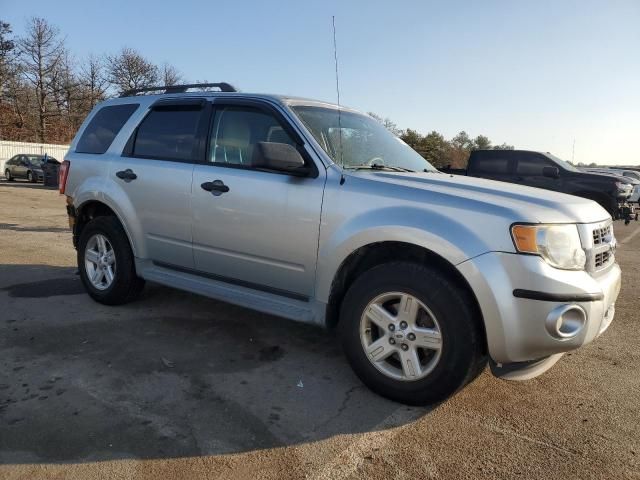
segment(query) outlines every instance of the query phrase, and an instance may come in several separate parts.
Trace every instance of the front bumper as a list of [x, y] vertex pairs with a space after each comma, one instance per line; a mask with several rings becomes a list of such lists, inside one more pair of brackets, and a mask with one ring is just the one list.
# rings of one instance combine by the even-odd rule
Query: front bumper
[[[593, 276], [585, 271], [569, 271], [553, 268], [538, 256], [496, 252], [489, 252], [459, 264], [458, 269], [467, 280], [475, 293], [484, 319], [490, 356], [498, 368], [508, 364], [524, 362], [523, 368], [530, 364], [538, 365], [549, 357], [576, 349], [590, 342], [606, 330], [612, 321], [615, 309], [614, 305], [620, 290], [621, 273], [618, 265], [614, 262], [605, 270]], [[584, 315], [583, 322], [579, 328], [568, 336], [553, 335], [550, 325], [554, 311], [562, 311], [564, 306]], [[549, 360], [545, 363], [552, 364], [556, 362]]]

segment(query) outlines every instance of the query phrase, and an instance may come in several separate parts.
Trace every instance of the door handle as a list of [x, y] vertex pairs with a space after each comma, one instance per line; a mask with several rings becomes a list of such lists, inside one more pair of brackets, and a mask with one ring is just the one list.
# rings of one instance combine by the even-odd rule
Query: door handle
[[212, 193], [214, 196], [218, 196], [229, 191], [229, 187], [225, 185], [223, 181], [218, 179], [211, 182], [205, 182], [201, 184], [201, 188]]
[[137, 178], [137, 176], [131, 169], [127, 169], [125, 170], [116, 172], [116, 176], [119, 178], [128, 182]]

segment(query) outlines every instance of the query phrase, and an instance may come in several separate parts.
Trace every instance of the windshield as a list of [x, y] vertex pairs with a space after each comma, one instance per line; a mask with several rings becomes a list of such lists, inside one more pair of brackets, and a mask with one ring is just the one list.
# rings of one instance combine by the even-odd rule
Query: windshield
[[578, 172], [581, 170], [579, 170], [570, 163], [552, 154], [548, 153], [545, 154], [545, 155], [559, 164], [565, 169], [574, 172]]
[[330, 108], [311, 106], [293, 106], [292, 108], [317, 141], [334, 162], [346, 168], [387, 167], [415, 171], [437, 171], [434, 167], [404, 142], [386, 129], [380, 122], [366, 115]]

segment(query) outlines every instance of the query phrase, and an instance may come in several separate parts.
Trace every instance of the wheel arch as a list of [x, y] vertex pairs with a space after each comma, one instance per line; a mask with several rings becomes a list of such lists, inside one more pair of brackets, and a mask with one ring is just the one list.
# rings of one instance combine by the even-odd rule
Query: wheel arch
[[476, 296], [468, 282], [455, 266], [442, 256], [424, 247], [409, 243], [398, 241], [382, 241], [362, 246], [351, 253], [341, 264], [332, 281], [325, 316], [325, 323], [328, 328], [334, 328], [338, 325], [340, 308], [345, 295], [349, 287], [361, 274], [378, 265], [393, 261], [405, 261], [434, 266], [450, 280], [460, 287], [470, 299], [475, 313], [476, 323], [484, 343], [483, 347], [486, 354], [487, 348], [487, 337], [481, 308]]
[[114, 209], [102, 200], [94, 199], [90, 199], [85, 201], [77, 207], [75, 209], [76, 214], [74, 227], [73, 230], [73, 243], [76, 248], [83, 229], [88, 223], [96, 217], [105, 216], [112, 216], [116, 218], [125, 232], [130, 246], [135, 256], [135, 246], [132, 240], [126, 225], [123, 220]]

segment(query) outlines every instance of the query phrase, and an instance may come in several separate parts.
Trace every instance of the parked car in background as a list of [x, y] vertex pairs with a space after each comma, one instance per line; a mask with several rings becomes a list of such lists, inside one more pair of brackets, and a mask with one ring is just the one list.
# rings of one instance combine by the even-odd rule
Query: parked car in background
[[608, 174], [613, 174], [627, 178], [632, 181], [633, 186], [633, 190], [632, 194], [628, 200], [630, 202], [639, 203], [640, 199], [640, 172], [633, 170], [614, 168], [586, 168], [583, 170], [590, 171], [595, 173]]
[[18, 154], [5, 162], [5, 169], [4, 173], [5, 177], [8, 181], [12, 181], [16, 179], [24, 179], [30, 182], [42, 182], [44, 179], [44, 172], [43, 167], [45, 163], [56, 164], [61, 164], [54, 158], [46, 155], [24, 154]]
[[[594, 340], [612, 324], [622, 275], [614, 257], [616, 242], [610, 215], [596, 203], [577, 197], [494, 181], [442, 174], [372, 117], [334, 104], [298, 98], [242, 93], [223, 83], [220, 92], [186, 92], [204, 85], [158, 87], [134, 91], [96, 106], [79, 130], [60, 169], [60, 190], [66, 197], [80, 277], [89, 295], [100, 304], [115, 305], [133, 301], [148, 280], [294, 320], [334, 328], [353, 370], [371, 389], [396, 401], [417, 404], [439, 402], [473, 380], [489, 362], [495, 376], [516, 380], [531, 379], [552, 367], [562, 355]], [[615, 184], [610, 177], [592, 175], [608, 185]]]
[[615, 219], [620, 217], [625, 203], [632, 194], [632, 185], [630, 180], [624, 177], [615, 178], [608, 175], [581, 171], [569, 163], [547, 152], [519, 150], [476, 150], [471, 153], [467, 169], [440, 169], [444, 172], [496, 180], [566, 193], [596, 201]]

